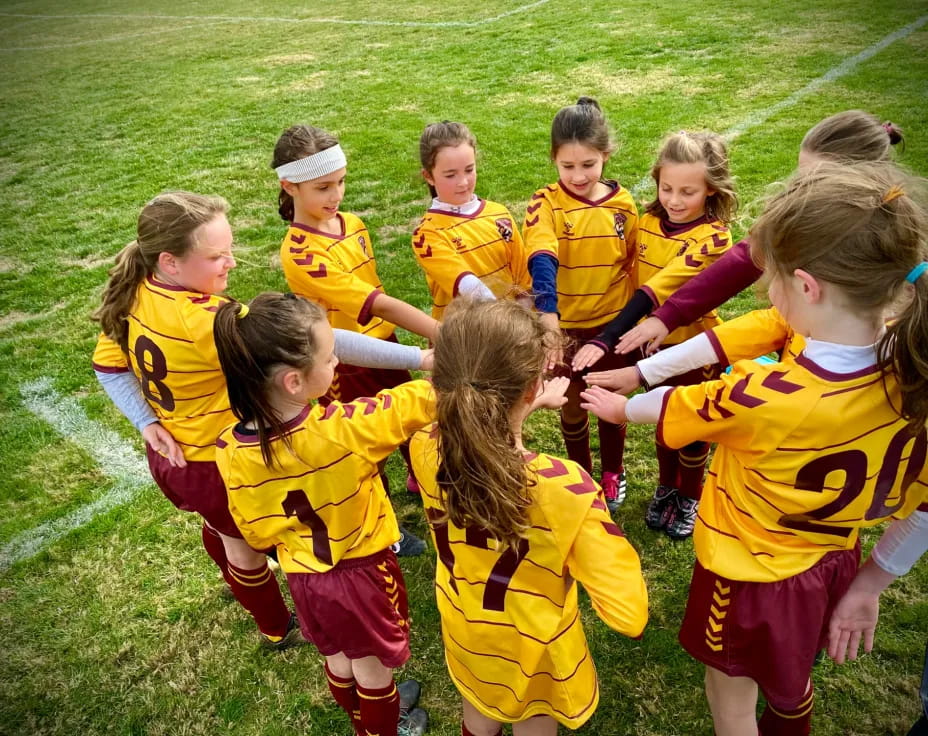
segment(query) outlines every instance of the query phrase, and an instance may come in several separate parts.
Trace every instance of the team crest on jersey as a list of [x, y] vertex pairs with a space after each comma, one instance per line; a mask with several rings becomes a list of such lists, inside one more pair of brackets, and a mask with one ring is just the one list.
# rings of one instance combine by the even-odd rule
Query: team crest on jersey
[[459, 251], [463, 248], [462, 238], [458, 237], [452, 237], [451, 240], [455, 249]]
[[505, 242], [510, 242], [513, 234], [513, 228], [511, 220], [508, 218], [500, 218], [495, 221], [496, 226], [501, 236]]
[[618, 237], [623, 240], [625, 239], [625, 234], [624, 227], [627, 218], [625, 214], [616, 212], [618, 213], [614, 213], [614, 223], [615, 231]]
[[572, 228], [573, 230], [573, 226], [571, 222], [565, 220], [564, 225], [564, 235], [569, 236], [573, 235]]
[[365, 254], [369, 256], [366, 240], [364, 236], [360, 235], [358, 238], [358, 242], [362, 249]]

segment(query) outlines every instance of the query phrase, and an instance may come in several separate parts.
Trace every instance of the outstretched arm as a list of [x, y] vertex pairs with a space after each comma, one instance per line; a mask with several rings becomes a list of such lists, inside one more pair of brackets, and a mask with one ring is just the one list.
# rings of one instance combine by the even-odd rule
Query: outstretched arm
[[928, 511], [916, 511], [907, 518], [895, 521], [888, 527], [846, 592], [836, 606], [829, 623], [829, 635], [828, 654], [838, 663], [857, 658], [862, 640], [865, 653], [872, 650], [879, 613], [879, 599], [882, 592], [898, 577], [908, 572], [915, 563], [928, 549]]

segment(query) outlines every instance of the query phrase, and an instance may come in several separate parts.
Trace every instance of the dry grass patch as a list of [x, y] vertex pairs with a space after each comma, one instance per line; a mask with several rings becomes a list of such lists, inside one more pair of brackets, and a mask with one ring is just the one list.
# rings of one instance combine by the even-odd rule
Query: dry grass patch
[[316, 61], [316, 55], [311, 53], [301, 53], [299, 54], [293, 54], [270, 56], [262, 60], [262, 63], [271, 67], [302, 64]]

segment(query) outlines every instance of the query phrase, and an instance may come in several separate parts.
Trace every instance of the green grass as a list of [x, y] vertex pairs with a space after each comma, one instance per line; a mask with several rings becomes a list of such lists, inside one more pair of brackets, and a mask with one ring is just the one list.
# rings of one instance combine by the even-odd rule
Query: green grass
[[[776, 2], [693, 0], [650, 7], [627, 0], [550, 1], [525, 12], [478, 25], [414, 27], [236, 20], [16, 17], [20, 14], [143, 14], [447, 22], [480, 21], [519, 7], [517, 0], [441, 5], [416, 0], [360, 2], [313, 7], [289, 2], [155, 0], [144, 8], [113, 0], [0, 2], [0, 495], [0, 543], [86, 503], [113, 487], [92, 458], [24, 409], [19, 386], [47, 375], [61, 393], [78, 398], [90, 416], [142, 446], [98, 389], [89, 365], [96, 330], [89, 320], [115, 252], [132, 238], [139, 207], [164, 188], [224, 194], [242, 250], [230, 291], [241, 299], [284, 286], [276, 255], [284, 229], [276, 214], [271, 151], [279, 131], [295, 122], [310, 122], [339, 134], [350, 161], [345, 209], [362, 215], [374, 238], [381, 276], [390, 293], [427, 308], [427, 291], [412, 257], [408, 238], [427, 201], [418, 173], [417, 138], [426, 123], [445, 118], [466, 121], [479, 138], [480, 194], [506, 203], [519, 218], [532, 191], [556, 176], [546, 156], [551, 117], [582, 93], [598, 97], [621, 143], [606, 172], [631, 187], [647, 173], [661, 136], [680, 128], [724, 131], [795, 92], [844, 60], [928, 12], [926, 0]], [[175, 511], [152, 486], [139, 499], [96, 519], [0, 576], [0, 614], [4, 654], [0, 668], [0, 734], [346, 734], [348, 725], [328, 696], [318, 657], [310, 648], [267, 657], [244, 611], [221, 597], [218, 575], [200, 548], [197, 519]], [[582, 734], [710, 734], [700, 668], [675, 642], [692, 562], [692, 548], [646, 531], [641, 516], [656, 473], [650, 429], [634, 427], [629, 444], [630, 495], [618, 516], [641, 555], [651, 595], [651, 622], [641, 642], [610, 633], [584, 605], [584, 619], [602, 683], [602, 701]], [[928, 26], [923, 27], [733, 141], [732, 159], [742, 201], [750, 202], [793, 168], [802, 134], [822, 117], [846, 108], [865, 108], [904, 127], [908, 142], [899, 160], [922, 174], [928, 172]], [[818, 701], [816, 735], [903, 734], [917, 714], [916, 690], [928, 621], [928, 570], [924, 564], [886, 593], [875, 653], [842, 668], [825, 661], [815, 671]], [[403, 674], [421, 679], [435, 734], [456, 734], [459, 700], [445, 673], [431, 583], [435, 558], [403, 561], [413, 612], [412, 657]], [[532, 443], [541, 450], [563, 452], [553, 416], [532, 418]], [[419, 533], [426, 531], [419, 506], [401, 498], [397, 512]], [[732, 317], [757, 303], [749, 292], [722, 310]], [[395, 485], [402, 483], [400, 462], [389, 465]]]

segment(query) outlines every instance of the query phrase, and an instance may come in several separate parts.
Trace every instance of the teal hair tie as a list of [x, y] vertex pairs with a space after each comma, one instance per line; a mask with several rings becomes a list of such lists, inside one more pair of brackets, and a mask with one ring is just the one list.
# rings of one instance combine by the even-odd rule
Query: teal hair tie
[[905, 280], [914, 285], [921, 275], [928, 271], [928, 261], [923, 261], [914, 267], [908, 274]]

